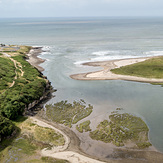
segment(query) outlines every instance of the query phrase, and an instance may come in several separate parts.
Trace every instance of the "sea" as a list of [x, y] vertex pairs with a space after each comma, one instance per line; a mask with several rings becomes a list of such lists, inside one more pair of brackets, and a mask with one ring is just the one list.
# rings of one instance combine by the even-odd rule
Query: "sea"
[[163, 152], [163, 131], [162, 127], [163, 123], [163, 88], [158, 85], [154, 85], [146, 83], [134, 82], [118, 80], [86, 81], [74, 80], [70, 78], [70, 75], [80, 73], [100, 70], [101, 68], [97, 67], [83, 66], [82, 63], [96, 61], [101, 61], [117, 59], [142, 57], [153, 56], [159, 56], [163, 55], [163, 18], [159, 17], [88, 17], [80, 18], [8, 18], [0, 19], [0, 43], [15, 45], [43, 46], [43, 51], [39, 57], [47, 60], [40, 65], [44, 68], [43, 74], [46, 75], [51, 82], [53, 87], [58, 90], [54, 94], [55, 97], [51, 99], [48, 103], [54, 103], [63, 100], [73, 101], [83, 99], [94, 106], [92, 114], [83, 120], [90, 119], [92, 123], [91, 127], [95, 128], [98, 123], [105, 119], [108, 119], [109, 114], [117, 108], [123, 108], [124, 111], [140, 117], [145, 121], [149, 128], [149, 138], [154, 147], [161, 152]]

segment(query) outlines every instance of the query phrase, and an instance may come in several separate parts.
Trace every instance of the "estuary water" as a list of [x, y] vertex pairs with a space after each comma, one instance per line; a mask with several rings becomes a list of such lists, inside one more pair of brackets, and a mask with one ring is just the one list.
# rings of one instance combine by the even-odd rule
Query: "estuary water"
[[125, 111], [136, 115], [142, 117], [150, 128], [149, 137], [152, 143], [159, 151], [163, 152], [163, 132], [162, 128], [163, 120], [163, 88], [160, 86], [155, 86], [150, 84], [134, 82], [124, 81], [79, 81], [71, 79], [69, 75], [77, 73], [99, 70], [101, 68], [94, 67], [82, 66], [81, 64], [85, 62], [109, 60], [113, 59], [130, 58], [149, 56], [154, 56], [163, 55], [163, 18], [116, 18], [112, 17], [108, 18], [103, 17], [99, 18], [48, 18], [4, 19], [0, 19], [0, 43], [37, 46], [43, 46], [43, 52], [40, 57], [47, 60], [41, 65], [45, 70], [44, 73], [52, 83], [53, 87], [59, 90], [55, 93], [55, 97], [47, 103], [52, 103], [63, 100], [73, 101], [74, 100], [84, 99], [87, 103], [91, 103], [94, 107], [94, 112], [87, 118], [91, 120], [93, 129], [100, 121], [108, 118], [109, 113], [117, 108], [123, 108]]

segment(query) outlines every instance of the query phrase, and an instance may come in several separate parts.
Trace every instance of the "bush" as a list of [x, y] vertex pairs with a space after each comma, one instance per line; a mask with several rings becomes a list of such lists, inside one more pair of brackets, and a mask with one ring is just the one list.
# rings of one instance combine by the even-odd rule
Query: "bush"
[[4, 117], [1, 115], [0, 116], [0, 141], [1, 141], [5, 138], [11, 135], [15, 129], [15, 127], [13, 123], [8, 119]]

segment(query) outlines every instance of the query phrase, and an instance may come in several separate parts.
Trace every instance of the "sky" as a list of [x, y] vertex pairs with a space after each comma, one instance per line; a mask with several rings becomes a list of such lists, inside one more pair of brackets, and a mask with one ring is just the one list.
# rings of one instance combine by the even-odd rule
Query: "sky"
[[163, 0], [0, 0], [0, 18], [11, 17], [82, 17], [107, 16], [163, 16]]

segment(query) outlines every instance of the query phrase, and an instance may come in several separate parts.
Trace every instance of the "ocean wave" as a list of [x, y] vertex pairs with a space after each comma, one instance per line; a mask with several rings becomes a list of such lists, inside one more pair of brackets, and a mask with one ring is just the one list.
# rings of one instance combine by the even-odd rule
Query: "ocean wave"
[[93, 52], [92, 55], [99, 56], [112, 55], [120, 54], [123, 53], [123, 54], [128, 52], [126, 51], [122, 51], [114, 50], [116, 51], [112, 50], [107, 50], [109, 51], [101, 51]]
[[49, 52], [48, 51], [44, 51], [42, 52], [41, 53], [42, 56], [49, 54]]
[[111, 56], [107, 56], [101, 57], [91, 58], [91, 61], [101, 61], [114, 60], [123, 59], [132, 58], [143, 57], [141, 56], [140, 56], [136, 55], [138, 56], [132, 55], [109, 55]]
[[149, 56], [163, 56], [163, 51], [147, 51], [149, 52], [145, 52], [142, 54]]
[[[81, 64], [88, 62], [95, 62], [100, 61], [115, 60], [121, 59], [136, 58], [146, 57], [159, 56], [163, 56], [163, 51], [154, 51], [140, 52], [137, 54], [133, 52], [129, 52], [128, 50], [127, 54], [125, 51], [119, 52], [121, 51], [101, 51], [97, 52], [93, 52], [92, 54], [97, 56], [99, 57], [95, 57], [88, 59], [90, 60], [76, 61], [77, 62], [73, 63], [79, 67], [84, 66]], [[129, 54], [131, 55], [128, 55]]]
[[42, 50], [48, 52], [46, 51], [50, 51], [53, 47], [48, 46], [44, 46], [43, 45]]
[[77, 61], [73, 63], [78, 67], [83, 67], [83, 63], [86, 63], [91, 61], [89, 60], [86, 60], [82, 61]]

